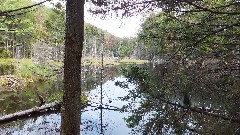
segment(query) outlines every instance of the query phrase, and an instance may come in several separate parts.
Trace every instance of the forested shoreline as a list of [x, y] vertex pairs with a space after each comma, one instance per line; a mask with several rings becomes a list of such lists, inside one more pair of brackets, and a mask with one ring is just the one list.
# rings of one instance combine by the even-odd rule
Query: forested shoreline
[[[0, 15], [0, 64], [5, 80], [0, 78], [5, 86], [10, 86], [14, 89], [22, 88], [14, 82], [21, 82], [10, 74], [19, 73], [19, 77], [25, 77], [28, 84], [32, 84], [34, 75], [39, 75], [38, 81], [43, 82], [44, 78], [63, 79], [63, 92], [52, 99], [64, 99], [63, 104], [67, 109], [63, 108], [65, 118], [63, 127], [72, 132], [76, 133], [81, 131], [72, 129], [68, 122], [79, 123], [80, 110], [75, 108], [82, 104], [81, 100], [82, 84], [86, 84], [89, 88], [94, 88], [97, 81], [103, 85], [103, 71], [120, 63], [124, 63], [122, 67], [118, 69], [126, 79], [122, 82], [118, 81], [114, 84], [128, 91], [128, 95], [119, 99], [128, 102], [119, 111], [128, 112], [132, 115], [125, 118], [128, 128], [132, 128], [132, 133], [149, 134], [215, 134], [239, 134], [240, 114], [240, 40], [240, 18], [239, 1], [229, 0], [219, 0], [213, 1], [209, 0], [197, 1], [181, 0], [159, 1], [155, 0], [151, 1], [142, 0], [138, 1], [87, 1], [93, 6], [88, 10], [95, 15], [104, 16], [114, 14], [127, 17], [143, 13], [150, 13], [144, 20], [136, 37], [128, 38], [117, 37], [90, 24], [85, 23], [78, 17], [83, 17], [84, 2], [75, 0], [80, 3], [78, 8], [73, 1], [68, 1], [71, 5], [67, 5], [66, 12], [64, 6], [59, 3], [52, 8], [40, 5], [14, 12], [4, 12], [36, 3], [29, 0], [22, 0], [22, 3], [11, 0], [1, 0]], [[89, 81], [82, 79], [88, 72], [93, 79]], [[147, 61], [139, 61], [140, 65], [134, 59], [146, 60], [150, 63], [142, 64]], [[73, 14], [72, 6], [79, 13]], [[41, 102], [42, 91], [38, 97]], [[134, 84], [134, 89], [128, 89]], [[67, 118], [71, 118], [70, 122]]]
[[[1, 34], [0, 39], [0, 58], [32, 58], [45, 57], [43, 56], [39, 56], [42, 52], [50, 58], [47, 59], [63, 59], [64, 45], [65, 23], [65, 10], [61, 4], [57, 3], [53, 8], [47, 6], [41, 5], [28, 9], [27, 8], [25, 12], [19, 11], [10, 14], [10, 16], [1, 16], [1, 25], [0, 30]], [[85, 28], [84, 53], [86, 57], [100, 57], [103, 49], [105, 57], [132, 57], [139, 58], [133, 54], [134, 47], [138, 44], [134, 38], [120, 38], [115, 36], [104, 30], [98, 28], [90, 24], [85, 23]], [[12, 0], [10, 1], [6, 0], [2, 0], [0, 11], [10, 10], [22, 7], [26, 5], [34, 4], [34, 2], [30, 0], [23, 0], [19, 2]]]

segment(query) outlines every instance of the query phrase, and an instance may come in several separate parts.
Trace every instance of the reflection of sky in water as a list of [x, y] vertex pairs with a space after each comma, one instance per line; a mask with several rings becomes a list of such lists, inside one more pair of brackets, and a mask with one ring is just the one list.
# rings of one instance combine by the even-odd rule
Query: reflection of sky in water
[[[103, 123], [106, 127], [104, 129], [104, 134], [109, 135], [107, 134], [120, 135], [128, 134], [130, 131], [130, 129], [128, 129], [126, 124], [123, 119], [125, 117], [129, 115], [126, 113], [121, 113], [117, 111], [109, 110], [103, 110]], [[121, 78], [115, 78], [115, 80], [113, 81], [108, 81], [104, 84], [103, 85], [103, 104], [105, 105], [109, 105], [117, 107], [122, 107], [122, 106], [127, 103], [117, 99], [120, 97], [126, 96], [126, 89], [123, 89], [117, 86], [115, 86], [115, 81], [124, 81], [127, 79]], [[82, 121], [83, 123], [89, 120], [91, 120], [95, 132], [85, 130], [80, 134], [100, 134], [100, 110], [95, 110], [97, 111], [88, 111], [82, 114]], [[89, 98], [93, 104], [91, 105], [99, 105], [100, 101], [100, 96], [101, 90], [100, 92], [100, 87], [95, 88], [97, 89], [92, 90], [89, 92], [90, 98]], [[129, 89], [134, 88], [133, 84]], [[90, 107], [86, 109], [95, 109]], [[112, 108], [114, 107], [110, 107], [108, 108]], [[84, 128], [86, 127], [85, 125]]]
[[[0, 134], [24, 135], [40, 135], [47, 134], [56, 135], [60, 134], [60, 114], [52, 114], [47, 116], [41, 116], [37, 118], [27, 120], [22, 123], [19, 122], [13, 126], [0, 129]], [[129, 129], [123, 119], [124, 117], [128, 116], [128, 113], [121, 113], [117, 111], [109, 110], [103, 110], [103, 117], [104, 135], [125, 135], [130, 133], [131, 129]], [[124, 81], [127, 79], [119, 77], [112, 81], [108, 81], [103, 84], [103, 105], [109, 105], [119, 107], [127, 103], [117, 99], [118, 97], [122, 97], [127, 94], [127, 90], [114, 85], [116, 81]], [[81, 135], [99, 135], [101, 130], [100, 125], [100, 109], [96, 110], [95, 111], [96, 107], [87, 107], [85, 112], [82, 113], [82, 121], [83, 125], [81, 127]], [[100, 86], [95, 89], [91, 90], [88, 94], [93, 106], [98, 106], [100, 102]], [[133, 89], [135, 87], [132, 85], [130, 85], [130, 89]], [[113, 108], [112, 106], [108, 108]]]

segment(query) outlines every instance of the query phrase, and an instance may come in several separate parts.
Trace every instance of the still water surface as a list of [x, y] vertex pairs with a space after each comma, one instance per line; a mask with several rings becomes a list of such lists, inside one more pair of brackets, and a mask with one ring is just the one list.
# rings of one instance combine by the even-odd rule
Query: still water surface
[[[4, 127], [0, 127], [0, 134], [23, 135], [43, 135], [47, 134], [56, 135], [60, 134], [60, 125], [61, 119], [60, 114], [52, 114], [48, 115], [42, 116], [32, 119], [24, 120], [8, 125]], [[88, 96], [88, 98], [91, 102], [91, 106], [84, 109], [82, 116], [81, 135], [99, 135], [101, 132], [101, 116], [100, 118], [101, 110], [96, 108], [100, 105], [101, 89], [99, 85], [95, 88], [86, 93]], [[128, 128], [126, 123], [123, 118], [129, 115], [127, 112], [122, 112], [111, 110], [104, 109], [103, 112], [102, 122], [103, 134], [108, 135], [127, 135], [132, 130]], [[127, 79], [122, 77], [118, 77], [111, 80], [106, 81], [103, 85], [103, 107], [107, 107], [109, 104], [109, 108], [113, 108], [117, 107], [120, 108], [127, 102], [119, 100], [119, 98], [128, 95], [128, 89], [124, 89], [117, 86], [115, 84], [116, 81], [123, 81]], [[135, 85], [129, 85], [129, 89], [133, 89]]]

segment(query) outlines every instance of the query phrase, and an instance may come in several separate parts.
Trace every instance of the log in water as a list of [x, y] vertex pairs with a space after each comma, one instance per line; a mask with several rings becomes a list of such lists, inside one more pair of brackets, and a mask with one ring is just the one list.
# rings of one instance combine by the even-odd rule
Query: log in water
[[40, 106], [41, 107], [37, 107], [30, 109], [18, 112], [11, 114], [5, 115], [1, 117], [0, 118], [0, 125], [8, 123], [14, 121], [21, 119], [27, 119], [25, 118], [35, 117], [41, 115], [55, 112], [59, 112], [61, 107], [61, 101], [56, 101], [54, 102]]

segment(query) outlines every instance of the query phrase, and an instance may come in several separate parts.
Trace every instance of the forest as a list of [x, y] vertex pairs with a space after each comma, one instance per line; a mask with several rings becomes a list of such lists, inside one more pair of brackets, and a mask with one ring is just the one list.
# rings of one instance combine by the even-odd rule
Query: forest
[[[235, 0], [171, 0], [167, 1], [161, 0], [133, 0], [129, 1], [93, 0], [86, 1], [68, 0], [64, 3], [56, 2], [52, 8], [42, 4], [50, 0], [38, 3], [28, 0], [0, 0], [0, 81], [0, 103], [4, 105], [0, 110], [0, 133], [18, 133], [10, 128], [20, 129], [24, 132], [23, 125], [29, 125], [28, 119], [33, 118], [36, 125], [37, 119], [43, 116], [47, 119], [51, 118], [53, 114], [57, 114], [58, 122], [56, 127], [41, 125], [45, 128], [52, 128], [49, 134], [96, 134], [137, 134], [150, 135], [171, 134], [175, 135], [192, 134], [236, 135], [240, 134], [240, 41], [240, 2]], [[89, 12], [102, 17], [114, 14], [120, 19], [147, 13], [136, 37], [117, 37], [106, 31], [84, 22], [84, 4], [90, 4]], [[93, 118], [97, 110], [99, 117], [96, 121], [88, 119], [86, 112], [92, 106], [94, 111], [89, 111], [89, 117]], [[115, 128], [110, 125], [119, 122], [128, 125], [124, 127], [119, 126]], [[114, 97], [117, 92], [122, 92], [126, 95]], [[116, 121], [110, 116], [114, 114], [120, 118]], [[22, 114], [30, 117], [22, 120]], [[12, 122], [18, 119], [21, 124]], [[39, 116], [30, 116], [37, 113]], [[121, 133], [117, 128], [123, 129]], [[40, 130], [35, 129], [32, 133]], [[20, 100], [19, 105], [16, 100]], [[111, 129], [112, 133], [107, 132]]]
[[[58, 3], [52, 8], [42, 5], [23, 11], [14, 12], [7, 16], [3, 14], [1, 16], [1, 28], [0, 30], [1, 34], [0, 41], [1, 53], [0, 58], [16, 58], [18, 47], [21, 54], [20, 58], [33, 58], [44, 57], [38, 55], [51, 55], [48, 59], [59, 60], [63, 60], [64, 43], [65, 25], [65, 11], [60, 3]], [[90, 57], [86, 54], [94, 54], [93, 58], [94, 57], [99, 57], [100, 55], [101, 49], [104, 49], [106, 56], [111, 57], [122, 57], [120, 58], [129, 57], [135, 57], [131, 51], [137, 43], [131, 38], [121, 38], [117, 37], [106, 31], [98, 28], [90, 24], [85, 23], [85, 29], [84, 42], [85, 44], [84, 49], [85, 57]], [[23, 0], [19, 2], [12, 0], [3, 0], [1, 3], [1, 11], [19, 8], [23, 7], [30, 4], [34, 4], [34, 2], [30, 0]], [[39, 49], [42, 51], [35, 51]]]

